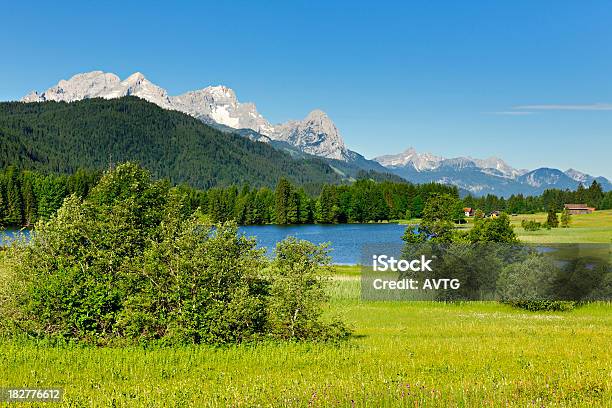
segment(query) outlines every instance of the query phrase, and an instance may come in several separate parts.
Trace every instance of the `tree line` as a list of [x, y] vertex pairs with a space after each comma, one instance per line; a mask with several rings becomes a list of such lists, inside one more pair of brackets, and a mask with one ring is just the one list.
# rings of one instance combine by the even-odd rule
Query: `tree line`
[[[187, 196], [189, 211], [198, 209], [213, 222], [234, 221], [240, 225], [287, 224], [308, 224], [361, 223], [416, 218], [421, 218], [426, 204], [432, 195], [447, 194], [455, 198], [453, 208], [449, 210], [451, 218], [458, 222], [463, 218], [463, 207], [470, 207], [484, 212], [499, 211], [510, 213], [532, 213], [551, 210], [561, 211], [565, 203], [585, 203], [600, 209], [612, 209], [612, 192], [604, 193], [596, 181], [588, 189], [580, 186], [576, 191], [548, 189], [540, 196], [530, 196], [514, 195], [506, 199], [490, 195], [478, 198], [470, 196], [460, 199], [457, 187], [433, 183], [415, 185], [388, 181], [377, 182], [371, 179], [360, 179], [349, 185], [324, 184], [316, 187], [297, 185], [285, 178], [280, 178], [275, 188], [243, 186], [215, 187], [205, 190], [194, 188], [184, 183], [176, 187]], [[0, 171], [0, 226], [30, 226], [40, 219], [47, 219], [59, 209], [66, 197], [73, 194], [83, 199], [98, 182], [102, 172], [80, 169], [69, 175], [47, 174], [10, 166]]]
[[521, 194], [511, 196], [507, 198], [499, 197], [491, 194], [481, 197], [466, 196], [462, 201], [465, 207], [479, 209], [487, 213], [494, 211], [502, 211], [511, 214], [526, 214], [540, 212], [546, 212], [550, 210], [560, 212], [564, 209], [564, 204], [573, 203], [587, 204], [598, 209], [612, 209], [612, 191], [604, 192], [597, 181], [593, 181], [587, 189], [581, 184], [574, 190], [546, 189], [541, 196], [525, 196]]
[[14, 166], [10, 166], [0, 172], [0, 226], [31, 226], [40, 219], [47, 219], [60, 208], [65, 198], [69, 195], [74, 194], [81, 198], [86, 197], [91, 189], [97, 184], [102, 172], [81, 169], [70, 175], [45, 174], [35, 171], [19, 170]]

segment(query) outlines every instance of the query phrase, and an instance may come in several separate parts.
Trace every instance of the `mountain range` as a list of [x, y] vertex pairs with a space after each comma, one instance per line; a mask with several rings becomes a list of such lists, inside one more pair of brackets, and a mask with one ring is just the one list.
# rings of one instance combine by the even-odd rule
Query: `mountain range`
[[274, 187], [280, 178], [286, 178], [295, 184], [316, 190], [317, 186], [324, 183], [333, 184], [343, 183], [345, 179], [322, 159], [312, 156], [296, 159], [289, 154], [265, 143], [254, 142], [240, 135], [223, 132], [181, 112], [165, 109], [137, 97], [128, 96], [115, 99], [94, 98], [68, 103], [50, 101], [39, 103], [1, 102], [0, 107], [0, 168], [14, 165], [26, 170], [35, 170], [43, 173], [72, 174], [82, 168], [97, 170], [107, 169], [115, 163], [130, 161], [138, 163], [150, 170], [155, 178], [168, 179], [174, 184], [185, 183], [193, 187], [205, 189], [221, 186], [242, 185]]
[[22, 98], [23, 102], [61, 101], [70, 102], [92, 98], [112, 99], [127, 96], [136, 96], [168, 110], [174, 110], [185, 113], [224, 132], [236, 133], [254, 140], [270, 144], [275, 148], [289, 153], [295, 158], [307, 159], [316, 156], [322, 159], [343, 177], [355, 177], [358, 172], [363, 170], [380, 173], [392, 173], [414, 183], [437, 182], [456, 185], [465, 193], [476, 195], [494, 194], [505, 197], [514, 194], [534, 195], [542, 193], [546, 188], [574, 189], [581, 184], [587, 186], [595, 179], [605, 191], [612, 190], [612, 183], [604, 177], [595, 177], [573, 169], [565, 171], [544, 167], [532, 170], [514, 168], [501, 159], [493, 157], [482, 159], [467, 157], [445, 158], [428, 153], [419, 153], [412, 147], [401, 153], [376, 157], [372, 161], [347, 147], [337, 127], [326, 113], [318, 109], [311, 111], [304, 119], [272, 124], [258, 111], [255, 104], [239, 102], [235, 92], [226, 86], [212, 86], [171, 97], [166, 90], [151, 82], [140, 73], [134, 73], [122, 81], [116, 74], [95, 71], [75, 75], [67, 80], [62, 80], [56, 85], [41, 93], [33, 92]]
[[445, 158], [427, 153], [420, 154], [414, 148], [410, 148], [399, 154], [381, 156], [374, 159], [398, 175], [415, 182], [438, 182], [455, 185], [477, 196], [490, 193], [506, 197], [513, 194], [535, 195], [540, 194], [547, 188], [569, 189], [574, 190], [581, 184], [587, 187], [594, 181], [598, 182], [604, 191], [612, 190], [612, 183], [604, 177], [594, 177], [570, 168], [564, 172], [557, 169], [543, 167], [531, 171], [524, 169], [513, 168], [500, 158], [492, 157], [484, 159], [478, 159], [470, 157]]

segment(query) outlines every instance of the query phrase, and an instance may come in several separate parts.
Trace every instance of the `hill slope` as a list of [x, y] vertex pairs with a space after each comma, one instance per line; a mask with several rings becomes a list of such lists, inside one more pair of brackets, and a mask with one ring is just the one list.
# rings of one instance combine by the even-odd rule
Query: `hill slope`
[[146, 167], [157, 177], [166, 177], [175, 183], [185, 182], [195, 187], [204, 188], [246, 183], [256, 186], [273, 186], [282, 175], [299, 184], [341, 182], [340, 177], [328, 164], [317, 158], [295, 160], [288, 154], [277, 150], [267, 144], [252, 141], [240, 136], [219, 131], [186, 114], [166, 110], [136, 97], [125, 97], [118, 99], [89, 99], [70, 103], [60, 102], [25, 103], [18, 102], [0, 103], [0, 167], [14, 164], [22, 168], [61, 173], [70, 173], [80, 167], [101, 169], [108, 167], [110, 162], [135, 161]]

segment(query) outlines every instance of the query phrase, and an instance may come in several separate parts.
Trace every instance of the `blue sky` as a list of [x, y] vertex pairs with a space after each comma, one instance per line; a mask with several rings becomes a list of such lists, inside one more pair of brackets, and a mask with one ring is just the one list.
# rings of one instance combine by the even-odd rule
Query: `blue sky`
[[241, 101], [255, 101], [260, 112], [273, 122], [302, 118], [315, 107], [325, 110], [336, 123], [349, 147], [369, 157], [401, 151], [410, 146], [444, 156], [470, 155], [476, 157], [499, 156], [515, 167], [570, 167], [612, 179], [612, 3], [608, 1], [510, 1], [328, 2], [307, 1], [147, 2], [13, 2], [2, 5], [0, 83], [0, 100], [17, 99], [32, 90], [43, 90], [76, 73], [97, 69], [116, 73], [123, 78], [137, 70], [173, 94], [217, 84], [233, 87]]

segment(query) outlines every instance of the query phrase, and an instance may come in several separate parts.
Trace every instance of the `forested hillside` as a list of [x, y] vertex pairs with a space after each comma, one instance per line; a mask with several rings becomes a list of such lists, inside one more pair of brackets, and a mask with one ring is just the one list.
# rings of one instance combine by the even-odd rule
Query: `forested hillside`
[[48, 173], [73, 174], [78, 168], [105, 169], [114, 162], [135, 161], [149, 169], [155, 178], [169, 178], [174, 184], [183, 182], [197, 188], [248, 184], [252, 186], [275, 186], [280, 178], [284, 177], [299, 185], [341, 182], [340, 176], [322, 160], [313, 158], [296, 160], [264, 143], [255, 142], [239, 136], [218, 131], [183, 113], [165, 110], [136, 97], [126, 97], [112, 100], [92, 99], [69, 103], [58, 102], [26, 103], [16, 102], [0, 103], [0, 169], [14, 164], [21, 169], [30, 169]]

